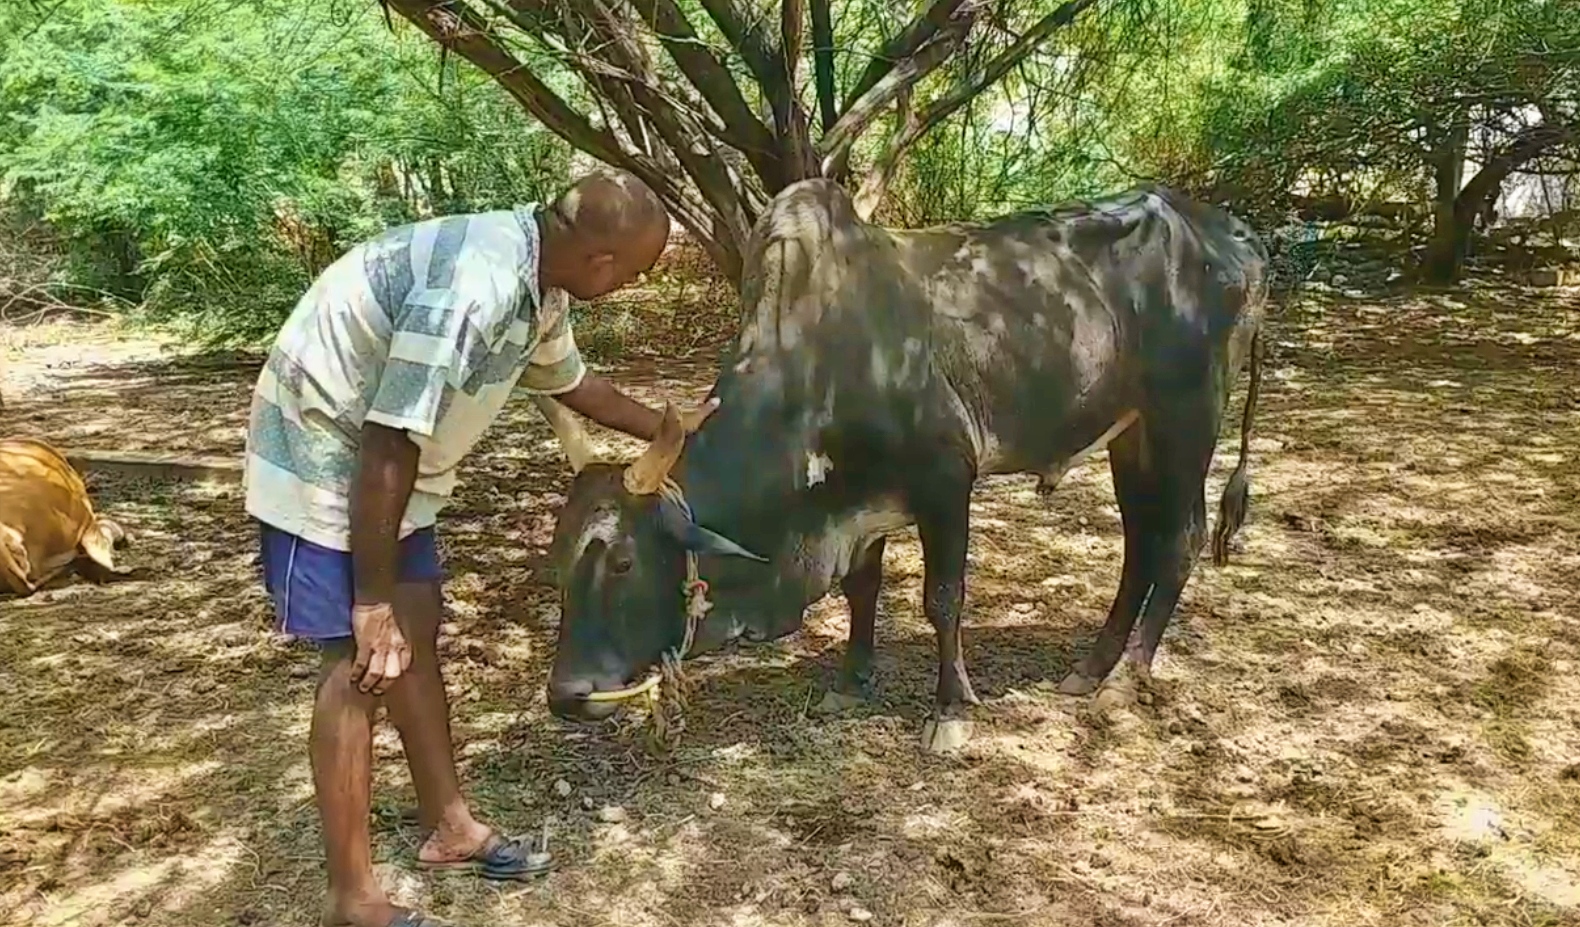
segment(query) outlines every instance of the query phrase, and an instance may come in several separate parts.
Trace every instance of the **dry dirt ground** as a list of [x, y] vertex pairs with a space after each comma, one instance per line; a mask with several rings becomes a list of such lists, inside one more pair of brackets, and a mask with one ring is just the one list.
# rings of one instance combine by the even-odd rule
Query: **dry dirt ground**
[[[829, 721], [806, 712], [833, 674], [847, 624], [841, 599], [814, 606], [804, 634], [699, 662], [687, 736], [667, 761], [644, 754], [634, 726], [572, 731], [549, 717], [542, 694], [558, 611], [550, 591], [533, 584], [526, 565], [544, 546], [568, 475], [547, 428], [523, 401], [473, 459], [443, 529], [451, 619], [443, 642], [465, 783], [487, 819], [519, 832], [551, 819], [560, 872], [525, 888], [418, 875], [408, 865], [416, 836], [399, 818], [412, 793], [391, 731], [382, 733], [374, 831], [381, 876], [399, 898], [463, 925], [950, 925], [1552, 925], [1580, 923], [1580, 475], [1580, 294], [1487, 286], [1359, 301], [1308, 298], [1278, 314], [1254, 454], [1252, 519], [1230, 567], [1199, 566], [1160, 656], [1155, 700], [1108, 718], [1053, 688], [1096, 631], [1117, 584], [1121, 538], [1104, 457], [1087, 461], [1045, 503], [1027, 477], [987, 481], [974, 507], [967, 652], [982, 707], [974, 742], [957, 758], [929, 758], [916, 748], [935, 676], [934, 639], [919, 609], [920, 560], [913, 533], [890, 547], [879, 637], [881, 704]], [[127, 558], [145, 577], [105, 587], [75, 581], [0, 610], [0, 924], [313, 925], [322, 896], [321, 854], [304, 747], [315, 657], [274, 636], [256, 578], [253, 535], [236, 488], [94, 478], [96, 501], [136, 534]], [[103, 324], [50, 324], [9, 331], [4, 431], [40, 433], [68, 447], [238, 453], [256, 360], [199, 355]], [[698, 399], [717, 357], [706, 336], [726, 323], [688, 320], [695, 351], [682, 364], [631, 355], [605, 368], [649, 398]], [[1228, 427], [1208, 490], [1215, 501], [1236, 442]], [[668, 303], [626, 313], [634, 331], [667, 317]]]

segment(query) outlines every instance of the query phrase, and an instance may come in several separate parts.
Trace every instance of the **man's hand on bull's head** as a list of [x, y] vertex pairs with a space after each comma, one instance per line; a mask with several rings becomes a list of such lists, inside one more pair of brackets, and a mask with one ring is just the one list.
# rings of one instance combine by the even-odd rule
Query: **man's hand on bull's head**
[[743, 558], [766, 563], [766, 558], [695, 522], [681, 488], [668, 478], [683, 450], [688, 424], [700, 424], [718, 405], [710, 401], [684, 419], [676, 406], [667, 403], [661, 425], [645, 452], [628, 466], [596, 461], [567, 445], [568, 455], [583, 462], [557, 520], [551, 555], [557, 563], [562, 606], [559, 640], [547, 691], [550, 709], [562, 719], [589, 721], [604, 719], [618, 709], [618, 702], [597, 699], [596, 693], [619, 693], [636, 687], [659, 665], [665, 652], [681, 649], [687, 638], [688, 560], [694, 555]]
[[719, 408], [720, 400], [716, 395], [707, 399], [695, 409], [682, 415], [684, 431], [688, 434], [696, 432], [710, 415]]
[[719, 404], [716, 396], [690, 414], [693, 424], [683, 425], [681, 415], [673, 404], [667, 403], [659, 432], [645, 453], [624, 471], [621, 483], [632, 496], [658, 496], [659, 523], [669, 538], [678, 542], [686, 550], [696, 554], [741, 557], [767, 563], [767, 559], [749, 551], [732, 541], [696, 523], [679, 487], [669, 482], [669, 474], [682, 452], [686, 434], [699, 426]]

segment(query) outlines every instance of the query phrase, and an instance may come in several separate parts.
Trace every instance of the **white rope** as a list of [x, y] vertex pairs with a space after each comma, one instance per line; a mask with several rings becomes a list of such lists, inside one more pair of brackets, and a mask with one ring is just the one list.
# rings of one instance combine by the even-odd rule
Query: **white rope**
[[[649, 705], [653, 739], [662, 747], [670, 745], [684, 728], [687, 683], [682, 670], [682, 663], [693, 646], [697, 629], [712, 605], [708, 597], [708, 584], [700, 577], [697, 555], [688, 549], [685, 553], [686, 574], [681, 591], [685, 599], [684, 612], [685, 624], [682, 642], [678, 648], [667, 649], [661, 654], [659, 667], [642, 682], [623, 689], [591, 693], [585, 698], [595, 702], [622, 702], [645, 696]], [[690, 520], [692, 512], [679, 485], [667, 476], [659, 490], [660, 496], [681, 508]]]

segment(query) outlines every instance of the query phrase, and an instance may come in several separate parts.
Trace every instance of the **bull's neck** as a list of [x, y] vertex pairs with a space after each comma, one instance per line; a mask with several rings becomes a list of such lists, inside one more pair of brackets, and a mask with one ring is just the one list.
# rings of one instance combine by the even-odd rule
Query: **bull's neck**
[[769, 517], [775, 500], [781, 496], [784, 488], [774, 485], [768, 460], [773, 452], [745, 430], [745, 422], [737, 421], [721, 406], [696, 434], [691, 435], [671, 474], [681, 488], [697, 523], [768, 556], [773, 552], [762, 548], [768, 539], [780, 533], [780, 519]]

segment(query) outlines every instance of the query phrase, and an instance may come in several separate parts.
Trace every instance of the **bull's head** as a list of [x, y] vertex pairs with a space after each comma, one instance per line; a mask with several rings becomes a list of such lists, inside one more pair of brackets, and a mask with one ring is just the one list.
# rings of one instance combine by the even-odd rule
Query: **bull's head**
[[558, 718], [595, 721], [613, 714], [619, 702], [609, 697], [630, 691], [658, 666], [665, 652], [680, 649], [686, 636], [687, 560], [699, 554], [764, 559], [694, 522], [681, 496], [665, 484], [684, 447], [686, 432], [676, 408], [668, 404], [659, 433], [641, 457], [628, 466], [595, 460], [584, 432], [569, 410], [550, 399], [537, 401], [561, 441], [575, 475], [556, 525], [548, 561], [549, 575], [560, 590], [562, 612], [556, 653], [548, 684], [549, 708]]

